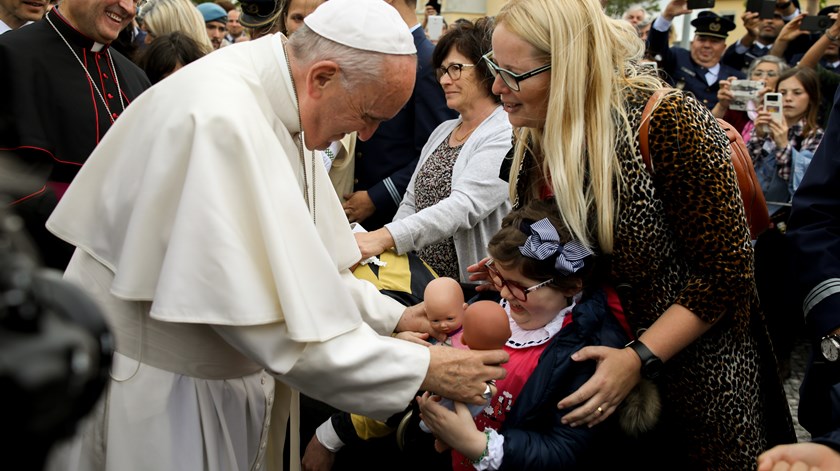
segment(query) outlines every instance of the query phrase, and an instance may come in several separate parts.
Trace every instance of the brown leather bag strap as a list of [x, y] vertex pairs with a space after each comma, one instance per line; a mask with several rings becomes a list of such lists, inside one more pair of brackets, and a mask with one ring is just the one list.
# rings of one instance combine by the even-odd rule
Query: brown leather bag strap
[[645, 166], [648, 172], [652, 174], [653, 172], [649, 149], [649, 142], [648, 137], [649, 133], [650, 121], [654, 106], [666, 92], [666, 89], [659, 89], [652, 94], [647, 102], [642, 114], [641, 122], [639, 132], [639, 143], [641, 152]]

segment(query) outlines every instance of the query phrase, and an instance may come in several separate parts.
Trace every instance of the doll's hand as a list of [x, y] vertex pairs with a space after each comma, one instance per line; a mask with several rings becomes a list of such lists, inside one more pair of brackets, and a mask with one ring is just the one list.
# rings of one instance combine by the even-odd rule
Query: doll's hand
[[438, 440], [442, 441], [454, 448], [470, 459], [475, 459], [482, 455], [487, 445], [487, 440], [484, 432], [477, 430], [473, 417], [465, 404], [455, 401], [454, 406], [456, 410], [452, 411], [439, 404], [439, 398], [431, 396], [428, 391], [416, 399], [420, 408], [420, 417]]
[[573, 427], [583, 425], [594, 426], [606, 419], [614, 412], [628, 394], [639, 382], [641, 378], [640, 374], [641, 362], [637, 354], [629, 348], [622, 349], [599, 346], [589, 346], [582, 349], [571, 356], [575, 362], [593, 360], [597, 363], [596, 370], [592, 377], [573, 393], [560, 401], [557, 406], [559, 410], [578, 405], [575, 409], [568, 413], [561, 419], [564, 424], [569, 424]]

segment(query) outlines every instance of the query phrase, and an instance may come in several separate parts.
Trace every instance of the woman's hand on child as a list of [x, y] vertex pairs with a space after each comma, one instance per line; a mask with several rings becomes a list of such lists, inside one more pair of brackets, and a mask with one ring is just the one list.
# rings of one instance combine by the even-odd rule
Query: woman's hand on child
[[557, 405], [558, 409], [563, 409], [578, 406], [561, 419], [564, 424], [569, 424], [573, 427], [584, 425], [591, 427], [603, 421], [612, 415], [628, 394], [639, 382], [641, 378], [640, 373], [641, 362], [635, 352], [627, 348], [622, 349], [599, 346], [587, 346], [572, 355], [573, 361], [586, 361], [593, 360], [597, 362], [596, 370], [592, 377], [573, 393], [561, 400]]
[[455, 410], [451, 411], [438, 403], [439, 397], [431, 396], [429, 392], [425, 392], [422, 396], [416, 397], [420, 410], [421, 418], [437, 439], [457, 450], [470, 459], [474, 459], [482, 455], [487, 445], [487, 439], [484, 432], [477, 430], [473, 417], [465, 404], [455, 401], [454, 404]]
[[496, 290], [494, 284], [489, 282], [488, 272], [484, 265], [490, 260], [490, 257], [486, 257], [475, 264], [471, 265], [467, 267], [467, 272], [470, 273], [468, 280], [482, 282], [476, 288], [477, 292], [489, 290]]

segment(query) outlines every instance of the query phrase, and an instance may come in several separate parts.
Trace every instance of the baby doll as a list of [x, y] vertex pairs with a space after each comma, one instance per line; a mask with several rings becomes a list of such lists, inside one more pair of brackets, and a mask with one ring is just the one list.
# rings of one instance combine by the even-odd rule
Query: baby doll
[[[460, 339], [464, 346], [476, 350], [490, 350], [503, 348], [511, 334], [511, 330], [507, 315], [502, 307], [497, 303], [490, 301], [478, 301], [466, 307], [463, 317], [463, 323]], [[490, 402], [483, 404], [469, 404], [468, 408], [473, 416], [481, 412]], [[439, 403], [450, 410], [454, 410], [454, 404], [452, 400], [443, 397]], [[488, 400], [496, 393], [493, 384], [488, 384], [484, 399]], [[429, 428], [421, 420], [420, 427], [424, 432], [430, 432]], [[427, 303], [427, 314], [429, 308]]]
[[432, 329], [447, 336], [445, 343], [457, 348], [466, 348], [460, 340], [463, 333], [462, 326], [465, 311], [468, 305], [464, 301], [464, 296], [460, 284], [454, 279], [446, 277], [440, 277], [429, 282], [424, 291], [424, 302], [425, 312]]

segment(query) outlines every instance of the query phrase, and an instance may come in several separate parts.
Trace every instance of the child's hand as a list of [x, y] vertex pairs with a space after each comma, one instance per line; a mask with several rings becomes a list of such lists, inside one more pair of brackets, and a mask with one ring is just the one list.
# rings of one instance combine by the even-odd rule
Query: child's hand
[[418, 344], [424, 346], [431, 346], [431, 343], [425, 340], [429, 338], [429, 333], [414, 332], [410, 331], [406, 331], [395, 334], [394, 337], [403, 340]]
[[474, 420], [467, 406], [460, 402], [454, 402], [455, 412], [451, 411], [438, 403], [440, 397], [432, 396], [427, 392], [417, 399], [420, 408], [421, 418], [437, 439], [444, 442], [460, 452], [465, 456], [471, 459], [475, 459], [482, 455], [487, 445], [487, 439], [484, 432], [477, 430]]

